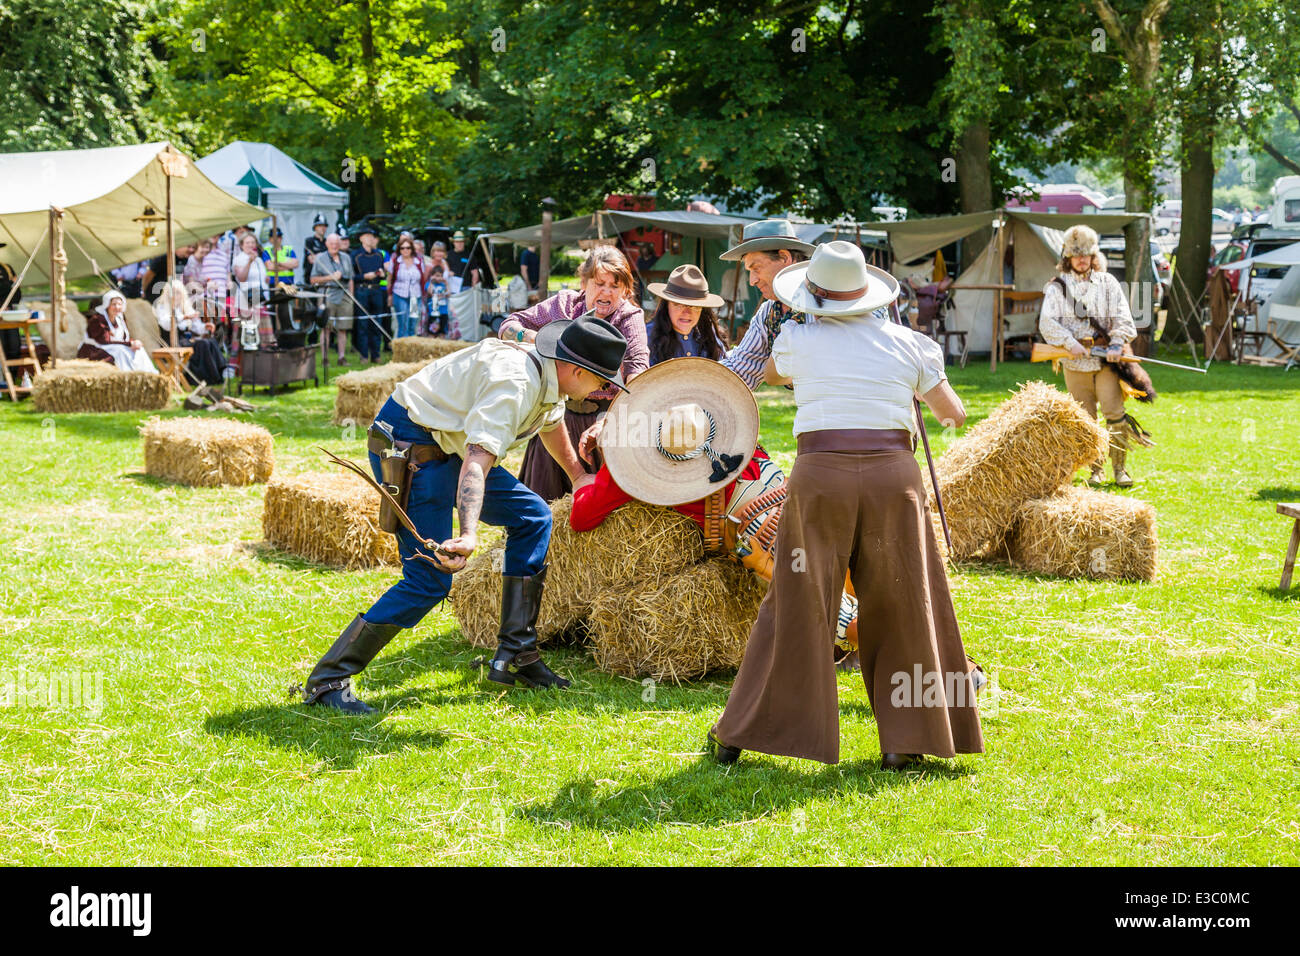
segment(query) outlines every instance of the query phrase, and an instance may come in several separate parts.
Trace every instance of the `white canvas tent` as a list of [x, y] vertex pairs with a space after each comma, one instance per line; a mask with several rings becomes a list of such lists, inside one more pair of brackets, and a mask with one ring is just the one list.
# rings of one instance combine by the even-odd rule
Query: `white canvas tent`
[[301, 260], [303, 243], [311, 233], [314, 215], [324, 215], [334, 227], [348, 204], [347, 189], [330, 182], [271, 144], [236, 141], [198, 160], [196, 164], [210, 178], [233, 197], [264, 207], [275, 215], [278, 226], [283, 230], [285, 244], [296, 249]]
[[[993, 331], [998, 320], [997, 289], [979, 288], [1003, 284], [1003, 250], [1010, 244], [1013, 254], [1013, 291], [1040, 293], [1055, 274], [1064, 232], [1068, 227], [1082, 222], [1102, 234], [1116, 233], [1144, 214], [1134, 213], [1080, 215], [1041, 213], [1016, 209], [922, 219], [876, 223], [872, 226], [888, 234], [895, 259], [894, 273], [900, 280], [929, 266], [908, 265], [982, 229], [993, 227], [994, 237], [971, 263], [955, 278], [954, 307], [946, 322], [950, 329], [967, 332], [968, 351], [995, 353]], [[1003, 337], [1027, 336], [1037, 329], [1037, 313], [1020, 313], [1006, 316], [1010, 323]], [[1129, 295], [1139, 329], [1150, 326], [1151, 296], [1142, 296], [1140, 286]]]
[[165, 224], [156, 223], [156, 246], [144, 243], [142, 223], [135, 221], [149, 207], [160, 216], [166, 212], [167, 180], [172, 179], [171, 200], [176, 246], [188, 244], [266, 215], [266, 211], [230, 196], [189, 163], [185, 177], [166, 177], [159, 156], [170, 147], [165, 141], [147, 144], [79, 150], [0, 154], [0, 240], [9, 244], [3, 251], [6, 262], [18, 273], [31, 255], [26, 284], [49, 282], [50, 258], [44, 251], [52, 206], [64, 210], [61, 223], [67, 262], [64, 279], [82, 278], [165, 253]]

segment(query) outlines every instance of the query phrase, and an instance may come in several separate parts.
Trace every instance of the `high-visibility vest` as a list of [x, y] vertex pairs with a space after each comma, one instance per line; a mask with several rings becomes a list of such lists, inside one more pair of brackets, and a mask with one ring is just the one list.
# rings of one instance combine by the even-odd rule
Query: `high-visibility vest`
[[[284, 265], [285, 260], [298, 257], [293, 247], [283, 246], [277, 251], [268, 247], [267, 271], [270, 277], [277, 282], [293, 282], [294, 268]], [[270, 253], [274, 251], [273, 262]]]

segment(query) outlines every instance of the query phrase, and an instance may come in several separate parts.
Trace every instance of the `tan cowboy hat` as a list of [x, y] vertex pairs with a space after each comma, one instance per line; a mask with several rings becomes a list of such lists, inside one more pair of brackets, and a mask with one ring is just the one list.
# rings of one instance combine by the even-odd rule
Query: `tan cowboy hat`
[[647, 287], [649, 292], [659, 298], [685, 305], [713, 308], [721, 308], [726, 301], [720, 296], [710, 293], [707, 279], [696, 265], [686, 264], [674, 269], [666, 282], [650, 283]]
[[737, 478], [753, 455], [759, 432], [759, 413], [752, 391], [734, 372], [708, 358], [685, 357], [661, 362], [638, 375], [633, 382], [635, 392], [620, 394], [609, 407], [601, 440], [601, 452], [614, 480], [631, 497], [650, 504], [673, 506], [703, 499]]
[[816, 316], [847, 316], [869, 313], [895, 300], [899, 294], [898, 281], [887, 272], [867, 265], [861, 248], [854, 243], [838, 240], [818, 245], [810, 260], [793, 264], [781, 270], [772, 281], [774, 295], [783, 303], [799, 312]]

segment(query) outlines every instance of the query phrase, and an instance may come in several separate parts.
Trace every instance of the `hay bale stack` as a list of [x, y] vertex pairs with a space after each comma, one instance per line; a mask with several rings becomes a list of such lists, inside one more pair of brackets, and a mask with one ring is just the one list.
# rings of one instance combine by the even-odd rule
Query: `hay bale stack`
[[[677, 681], [697, 679], [712, 671], [738, 667], [765, 591], [763, 583], [732, 558], [716, 557], [660, 578], [656, 584], [607, 591], [596, 599], [589, 616], [593, 654], [598, 667], [605, 672], [630, 677]], [[829, 635], [826, 654], [830, 655]]]
[[465, 341], [425, 336], [404, 336], [392, 340], [392, 362], [397, 363], [419, 363], [424, 364], [463, 348], [468, 347], [471, 343]]
[[347, 569], [366, 568], [399, 563], [395, 537], [380, 530], [378, 522], [379, 497], [363, 480], [347, 471], [275, 477], [268, 485], [264, 499], [263, 530], [266, 540], [277, 548], [317, 563]]
[[186, 417], [163, 420], [153, 416], [141, 428], [146, 474], [192, 486], [246, 485], [268, 481], [273, 469], [273, 443], [271, 433], [262, 426], [227, 419]]
[[1006, 552], [1013, 565], [1032, 572], [1072, 578], [1084, 577], [1108, 580], [1152, 581], [1156, 578], [1158, 548], [1155, 509], [1147, 502], [1080, 487], [1069, 487], [1049, 497], [1026, 501], [1018, 510], [1016, 521], [1006, 539]]
[[960, 560], [982, 556], [998, 547], [1024, 501], [1052, 496], [1057, 490], [1069, 484], [1077, 470], [1105, 456], [1108, 448], [1108, 432], [1094, 419], [1090, 419], [1069, 395], [1041, 382], [1029, 382], [955, 443], [935, 462], [953, 542], [953, 559]]
[[[495, 648], [500, 617], [502, 588], [501, 577], [504, 558], [504, 547], [496, 547], [472, 559], [464, 570], [454, 575], [450, 598], [454, 612], [462, 632], [471, 645], [484, 648]], [[551, 584], [549, 573], [536, 626], [540, 645], [554, 640], [581, 620], [570, 597]]]
[[66, 413], [104, 413], [163, 409], [169, 406], [172, 392], [170, 380], [153, 372], [120, 370], [109, 363], [83, 360], [60, 361], [55, 368], [35, 377], [31, 394], [34, 408], [43, 412]]
[[391, 395], [397, 383], [415, 374], [427, 363], [413, 362], [404, 363], [392, 362], [387, 364], [347, 373], [336, 379], [337, 390], [333, 416], [334, 425], [342, 425], [348, 422], [369, 426], [384, 403]]
[[[656, 586], [665, 578], [703, 559], [702, 537], [695, 522], [671, 509], [632, 502], [614, 511], [598, 528], [588, 532], [574, 532], [569, 525], [573, 496], [568, 495], [551, 504], [553, 523], [546, 582], [538, 625], [539, 642], [550, 640], [587, 617], [596, 598], [607, 591]], [[455, 575], [450, 597], [460, 628], [472, 644], [494, 647], [500, 612], [501, 590], [499, 561], [494, 567], [495, 551], [476, 556], [464, 570]]]

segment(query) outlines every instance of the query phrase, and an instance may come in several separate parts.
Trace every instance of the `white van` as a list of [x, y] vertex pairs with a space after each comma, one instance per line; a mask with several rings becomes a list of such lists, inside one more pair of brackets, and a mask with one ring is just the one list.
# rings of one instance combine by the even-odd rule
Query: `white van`
[[1272, 189], [1274, 200], [1270, 220], [1270, 228], [1282, 230], [1300, 230], [1300, 176], [1293, 175], [1277, 178]]

